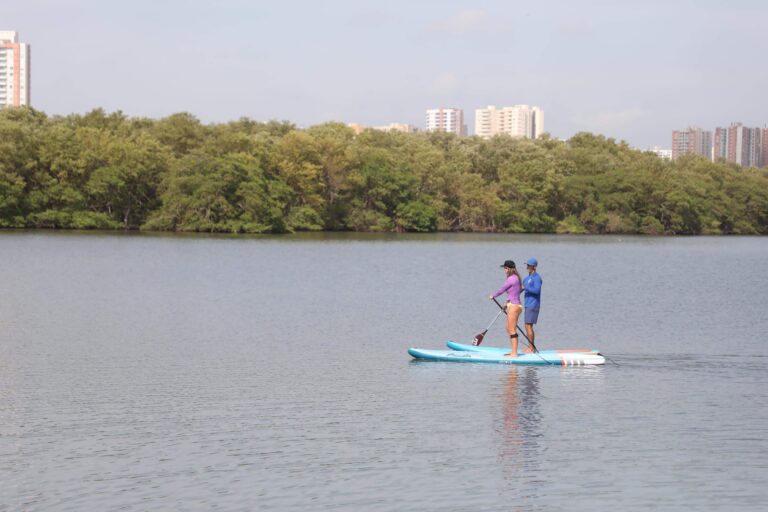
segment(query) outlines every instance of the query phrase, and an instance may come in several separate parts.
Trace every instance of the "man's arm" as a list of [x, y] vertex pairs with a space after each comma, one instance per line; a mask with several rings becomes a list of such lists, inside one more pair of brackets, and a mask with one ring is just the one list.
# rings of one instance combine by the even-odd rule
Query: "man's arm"
[[526, 288], [526, 292], [531, 294], [536, 295], [540, 294], [541, 290], [542, 281], [539, 276], [532, 276], [528, 281]]

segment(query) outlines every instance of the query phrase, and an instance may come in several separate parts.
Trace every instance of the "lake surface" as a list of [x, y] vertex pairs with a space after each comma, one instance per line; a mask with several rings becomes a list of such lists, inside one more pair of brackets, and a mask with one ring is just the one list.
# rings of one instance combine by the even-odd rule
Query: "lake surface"
[[[0, 243], [0, 510], [50, 511], [241, 510], [489, 511], [504, 510], [760, 510], [768, 500], [768, 313], [768, 238], [665, 238], [471, 235], [312, 235], [277, 237], [164, 236], [91, 233], [3, 232]], [[504, 282], [499, 265], [509, 257], [519, 263], [535, 255], [544, 282], [537, 338], [539, 348], [597, 348], [618, 363], [594, 368], [520, 367], [411, 361], [407, 347], [442, 348], [446, 340], [469, 342], [495, 316], [495, 305], [486, 298]], [[504, 345], [506, 336], [499, 322], [485, 338], [485, 345]]]

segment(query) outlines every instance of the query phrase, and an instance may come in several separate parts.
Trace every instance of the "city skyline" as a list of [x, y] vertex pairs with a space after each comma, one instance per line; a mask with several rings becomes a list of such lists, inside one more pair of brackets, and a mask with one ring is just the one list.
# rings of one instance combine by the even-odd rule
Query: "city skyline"
[[733, 163], [746, 167], [768, 167], [768, 124], [761, 127], [748, 127], [739, 122], [733, 122], [727, 127], [718, 126], [712, 131], [690, 126], [684, 130], [673, 130], [672, 135], [672, 147], [669, 153], [669, 158], [675, 160], [682, 156], [691, 154], [703, 156], [713, 161], [721, 160]]
[[395, 122], [423, 126], [423, 111], [436, 105], [455, 105], [470, 111], [484, 105], [532, 104], [550, 112], [546, 131], [556, 138], [568, 138], [582, 130], [625, 141], [636, 147], [669, 146], [669, 132], [679, 126], [718, 126], [736, 119], [749, 126], [761, 126], [768, 115], [764, 92], [768, 89], [768, 70], [752, 63], [762, 61], [763, 27], [768, 25], [768, 7], [758, 1], [741, 1], [725, 7], [713, 1], [664, 3], [652, 1], [630, 6], [555, 1], [542, 6], [519, 2], [425, 2], [413, 5], [397, 0], [383, 6], [365, 6], [353, 1], [299, 2], [260, 5], [238, 0], [152, 3], [140, 0], [128, 6], [108, 5], [90, 0], [68, 1], [13, 0], [3, 10], [2, 30], [14, 30], [35, 47], [33, 106], [54, 116], [86, 112], [94, 108], [156, 118], [185, 110], [206, 122], [225, 122], [244, 116], [259, 120], [288, 120], [302, 127], [329, 121], [356, 122], [371, 126]]
[[[739, 122], [733, 122], [729, 128], [716, 127], [714, 133], [691, 125], [687, 130], [673, 130], [671, 149], [663, 149], [658, 146], [646, 149], [665, 159], [675, 160], [684, 154], [695, 154], [707, 157], [713, 161], [720, 159], [748, 167], [768, 167], [768, 126], [751, 128], [745, 127]], [[31, 106], [30, 45], [20, 41], [17, 31], [0, 30], [0, 107]], [[500, 134], [534, 139], [544, 134], [544, 113], [540, 107], [525, 105], [497, 108], [492, 105], [476, 109], [473, 134], [486, 139]], [[462, 136], [470, 135], [463, 108], [442, 107], [426, 110], [425, 131], [447, 132]], [[394, 122], [387, 125], [373, 126], [373, 130], [388, 131], [415, 132], [419, 129], [411, 124]], [[364, 125], [349, 121], [346, 125], [358, 133], [366, 129]]]

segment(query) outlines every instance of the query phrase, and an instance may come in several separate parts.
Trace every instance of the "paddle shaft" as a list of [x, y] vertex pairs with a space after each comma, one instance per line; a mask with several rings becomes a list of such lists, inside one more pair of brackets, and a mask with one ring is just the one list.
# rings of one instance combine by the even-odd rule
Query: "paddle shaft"
[[475, 336], [473, 340], [473, 345], [478, 346], [482, 343], [483, 340], [485, 335], [492, 326], [496, 321], [503, 311], [504, 310], [500, 310], [497, 314], [486, 329], [481, 333]]
[[505, 311], [501, 310], [500, 310], [494, 318], [489, 325], [483, 332], [486, 333], [492, 326], [496, 321], [500, 315]]

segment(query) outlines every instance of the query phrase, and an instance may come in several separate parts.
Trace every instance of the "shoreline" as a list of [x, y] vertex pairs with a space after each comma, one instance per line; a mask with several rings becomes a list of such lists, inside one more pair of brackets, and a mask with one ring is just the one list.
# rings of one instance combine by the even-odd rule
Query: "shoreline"
[[80, 235], [109, 235], [131, 237], [149, 237], [207, 238], [246, 239], [257, 238], [290, 239], [302, 238], [307, 239], [352, 239], [359, 238], [382, 239], [409, 238], [416, 239], [461, 237], [484, 238], [523, 238], [534, 237], [551, 238], [558, 237], [578, 239], [601, 238], [678, 239], [727, 238], [762, 238], [767, 236], [762, 234], [725, 234], [719, 233], [697, 234], [656, 234], [634, 233], [562, 233], [538, 232], [518, 233], [475, 231], [399, 232], [332, 230], [300, 231], [289, 233], [242, 233], [222, 232], [125, 229], [81, 229], [59, 228], [0, 228], [0, 236], [12, 234], [24, 235], [41, 234]]

